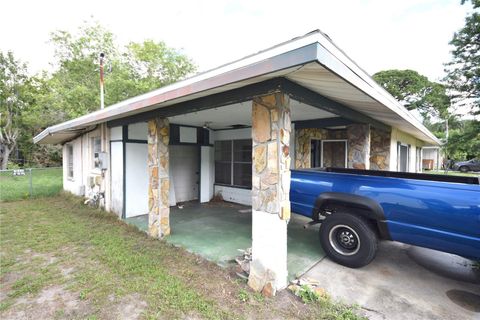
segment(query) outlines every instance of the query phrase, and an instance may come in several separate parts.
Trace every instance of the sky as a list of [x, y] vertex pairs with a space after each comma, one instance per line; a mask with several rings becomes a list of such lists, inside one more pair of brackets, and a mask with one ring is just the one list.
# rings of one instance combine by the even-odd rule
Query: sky
[[53, 55], [52, 45], [48, 43], [50, 32], [57, 30], [76, 31], [83, 21], [94, 19], [115, 34], [119, 43], [139, 42], [145, 39], [161, 40], [191, 57], [198, 66], [200, 71], [207, 70], [317, 29], [327, 33], [340, 48], [370, 74], [387, 69], [413, 69], [435, 81], [444, 77], [443, 64], [449, 60], [451, 48], [448, 44], [454, 33], [464, 25], [464, 19], [471, 5], [460, 6], [460, 0], [352, 0], [348, 1], [260, 0], [226, 0], [202, 1], [188, 0], [158, 1], [140, 0], [130, 1], [84, 0], [80, 1], [32, 0], [16, 0], [2, 3], [0, 26], [0, 51], [14, 51], [17, 58], [27, 62], [32, 73], [50, 69]]

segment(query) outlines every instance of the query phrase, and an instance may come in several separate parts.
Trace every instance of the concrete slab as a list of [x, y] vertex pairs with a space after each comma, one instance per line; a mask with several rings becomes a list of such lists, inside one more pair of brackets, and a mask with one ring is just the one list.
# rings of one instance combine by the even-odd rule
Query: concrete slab
[[[381, 242], [376, 259], [367, 266], [360, 269], [351, 269], [337, 264], [325, 258], [309, 271], [306, 276], [320, 281], [321, 285], [329, 294], [338, 299], [350, 304], [356, 303], [363, 307], [370, 319], [480, 319], [480, 275], [471, 269], [471, 262], [460, 257], [432, 250], [410, 246], [393, 242]], [[463, 279], [469, 282], [459, 281]]]
[[[252, 219], [250, 207], [224, 202], [215, 202], [203, 204], [196, 202], [189, 202], [184, 204], [182, 209], [175, 207], [171, 207], [170, 219], [172, 234], [165, 240], [174, 245], [182, 247], [211, 261], [224, 266], [231, 262], [240, 252], [236, 249], [245, 249], [251, 246], [251, 223]], [[303, 274], [324, 257], [324, 253], [319, 244], [318, 237], [318, 225], [304, 230], [303, 225], [311, 219], [293, 214], [288, 226], [288, 250], [287, 261], [290, 279]], [[144, 215], [126, 219], [127, 223], [134, 225], [140, 229], [146, 231], [148, 226], [148, 217]]]

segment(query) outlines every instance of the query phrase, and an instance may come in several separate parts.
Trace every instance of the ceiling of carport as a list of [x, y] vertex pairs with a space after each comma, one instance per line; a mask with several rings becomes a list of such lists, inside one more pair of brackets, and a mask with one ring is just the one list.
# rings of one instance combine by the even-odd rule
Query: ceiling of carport
[[[251, 117], [252, 103], [251, 100], [222, 107], [184, 114], [172, 117], [169, 118], [171, 123], [194, 126], [202, 126], [208, 121], [208, 127], [212, 129], [222, 129], [231, 128], [232, 125], [240, 125], [251, 126], [252, 122]], [[337, 117], [335, 114], [319, 109], [292, 99], [290, 100], [291, 117], [292, 121], [297, 121], [317, 119], [321, 119]]]

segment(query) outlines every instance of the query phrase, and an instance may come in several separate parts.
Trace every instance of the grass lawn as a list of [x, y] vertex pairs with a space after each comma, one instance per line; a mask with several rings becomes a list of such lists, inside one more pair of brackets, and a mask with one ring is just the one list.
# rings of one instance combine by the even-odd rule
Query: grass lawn
[[464, 173], [457, 171], [453, 171], [449, 170], [446, 174], [444, 170], [439, 170], [437, 171], [433, 170], [431, 171], [424, 171], [424, 173], [431, 174], [445, 175], [445, 174], [449, 175], [460, 176], [479, 177], [480, 174], [479, 173], [471, 172]]
[[132, 226], [128, 226], [111, 214], [85, 207], [79, 198], [62, 194], [53, 197], [0, 203], [0, 319], [22, 319], [26, 318], [47, 319], [136, 319], [174, 319], [178, 318], [209, 319], [241, 319], [245, 318], [266, 319], [359, 319], [352, 309], [327, 298], [315, 303], [304, 304], [285, 289], [274, 298], [267, 299], [249, 289], [244, 281], [237, 278], [232, 269], [224, 269], [199, 257], [161, 241], [152, 239]]
[[[32, 169], [32, 192], [33, 197], [48, 196], [54, 195], [60, 192], [62, 188], [62, 168], [47, 168], [43, 169]], [[30, 198], [30, 174], [29, 170], [25, 170], [25, 176], [13, 176], [13, 172], [0, 172], [0, 201], [10, 201]]]

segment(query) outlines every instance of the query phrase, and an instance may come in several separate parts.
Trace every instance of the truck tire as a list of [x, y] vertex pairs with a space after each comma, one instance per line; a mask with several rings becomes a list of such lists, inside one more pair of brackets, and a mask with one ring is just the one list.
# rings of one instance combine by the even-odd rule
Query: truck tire
[[348, 213], [334, 213], [326, 218], [321, 224], [319, 234], [321, 246], [328, 257], [335, 262], [351, 268], [360, 268], [370, 263], [375, 257], [378, 246], [378, 237], [371, 224], [365, 219], [356, 215]]

